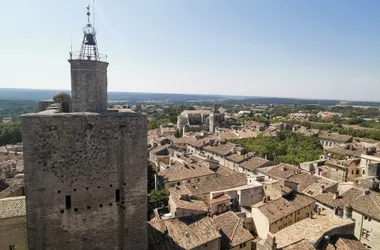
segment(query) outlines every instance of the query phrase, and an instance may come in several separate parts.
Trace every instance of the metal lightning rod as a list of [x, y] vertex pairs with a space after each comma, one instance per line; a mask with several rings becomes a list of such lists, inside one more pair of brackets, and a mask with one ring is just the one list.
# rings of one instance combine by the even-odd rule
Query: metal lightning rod
[[93, 27], [95, 27], [95, 0], [93, 0]]

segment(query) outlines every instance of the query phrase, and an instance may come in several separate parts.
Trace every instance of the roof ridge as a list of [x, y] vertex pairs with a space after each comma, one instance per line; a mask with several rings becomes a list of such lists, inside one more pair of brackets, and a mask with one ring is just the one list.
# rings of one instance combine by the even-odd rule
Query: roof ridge
[[231, 241], [232, 241], [236, 232], [239, 225], [240, 225], [240, 220], [242, 219], [238, 218], [238, 220], [236, 224], [232, 234], [231, 237]]
[[380, 211], [380, 207], [378, 203], [377, 205], [377, 203], [372, 196], [372, 193], [370, 193], [370, 197]]
[[343, 243], [347, 250], [348, 249], [349, 250], [350, 249], [345, 242], [341, 239], [342, 244]]

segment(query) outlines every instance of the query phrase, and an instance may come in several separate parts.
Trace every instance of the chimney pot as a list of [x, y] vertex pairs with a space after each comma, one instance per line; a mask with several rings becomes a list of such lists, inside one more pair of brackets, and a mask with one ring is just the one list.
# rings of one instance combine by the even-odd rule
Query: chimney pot
[[335, 192], [334, 193], [334, 197], [332, 198], [337, 199], [339, 198], [339, 192], [337, 191]]

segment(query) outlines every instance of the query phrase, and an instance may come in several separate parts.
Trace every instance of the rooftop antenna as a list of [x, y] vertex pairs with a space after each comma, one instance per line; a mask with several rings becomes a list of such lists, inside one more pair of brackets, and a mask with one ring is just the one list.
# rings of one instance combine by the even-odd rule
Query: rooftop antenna
[[91, 16], [90, 9], [90, 5], [89, 5], [86, 7], [87, 11], [87, 17], [88, 25], [90, 25], [90, 14]]
[[73, 55], [72, 46], [72, 39], [70, 36], [70, 53], [69, 51], [70, 56], [70, 60], [72, 60], [72, 53]]
[[95, 0], [93, 0], [93, 27], [95, 27]]

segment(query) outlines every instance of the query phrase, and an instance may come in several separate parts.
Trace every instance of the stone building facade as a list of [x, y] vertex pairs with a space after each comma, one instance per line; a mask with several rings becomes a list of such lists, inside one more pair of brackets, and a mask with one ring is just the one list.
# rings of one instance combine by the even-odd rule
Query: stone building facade
[[224, 113], [220, 113], [217, 109], [217, 105], [214, 105], [213, 110], [184, 110], [177, 118], [177, 128], [180, 133], [184, 134], [187, 132], [193, 132], [208, 131], [214, 133], [216, 127], [223, 125], [225, 122], [225, 117]]
[[[146, 118], [140, 114], [130, 113], [107, 112], [107, 63], [99, 60], [97, 55], [81, 55], [79, 59], [70, 59], [73, 98], [72, 105], [66, 95], [61, 94], [53, 99], [56, 103], [49, 106], [46, 110], [39, 113], [22, 115], [21, 126], [24, 148], [25, 183], [28, 244], [30, 250], [61, 249], [147, 249], [147, 129]], [[82, 49], [88, 46], [96, 46], [95, 32], [88, 29], [82, 44]], [[97, 49], [81, 51], [81, 53], [97, 51]], [[70, 112], [71, 105], [74, 112]], [[87, 28], [92, 26], [88, 23]]]
[[0, 250], [28, 250], [27, 237], [25, 209], [25, 196], [18, 196], [16, 197], [11, 197], [3, 199], [0, 199]]

